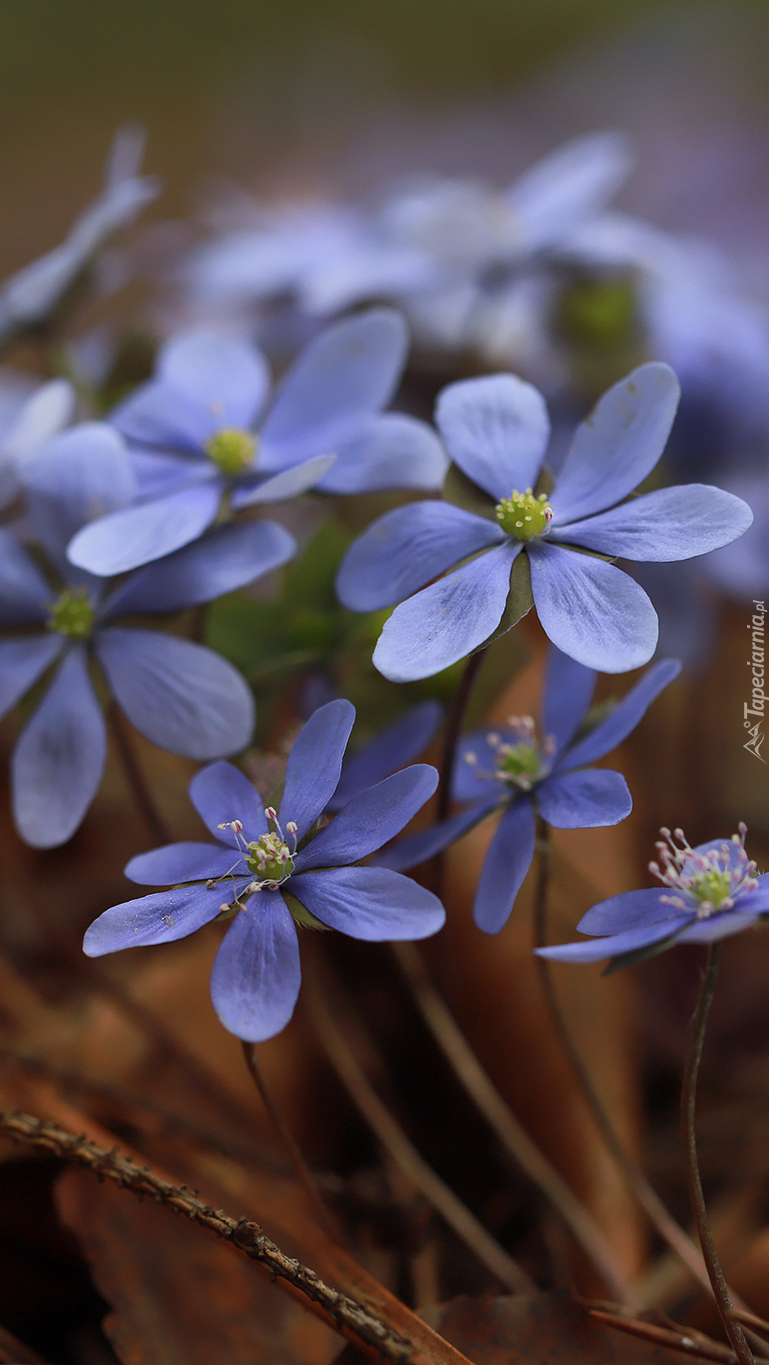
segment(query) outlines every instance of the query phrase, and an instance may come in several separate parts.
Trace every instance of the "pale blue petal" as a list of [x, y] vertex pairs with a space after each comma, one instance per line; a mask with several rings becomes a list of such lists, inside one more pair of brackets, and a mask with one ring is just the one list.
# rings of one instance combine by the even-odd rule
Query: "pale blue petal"
[[438, 784], [438, 773], [431, 765], [418, 764], [398, 772], [353, 798], [326, 828], [317, 835], [297, 857], [294, 864], [296, 871], [353, 863], [376, 851], [396, 836], [433, 794]]
[[253, 697], [240, 673], [224, 659], [207, 648], [167, 634], [153, 631], [108, 628], [98, 635], [96, 650], [115, 698], [137, 730], [163, 749], [202, 761], [243, 750], [252, 738], [255, 717]]
[[298, 496], [316, 486], [333, 465], [336, 459], [335, 455], [324, 455], [307, 460], [260, 482], [245, 480], [232, 490], [231, 501], [234, 510], [254, 504], [283, 501]]
[[295, 926], [279, 892], [262, 892], [250, 897], [245, 910], [237, 913], [217, 953], [211, 977], [211, 993], [214, 1006], [223, 1026], [245, 1042], [261, 1042], [280, 1032], [290, 1020], [298, 995], [301, 982], [299, 951]]
[[158, 353], [157, 370], [158, 378], [191, 403], [205, 406], [215, 422], [215, 429], [235, 427], [247, 430], [254, 425], [267, 393], [270, 380], [268, 365], [261, 351], [249, 342], [204, 329], [179, 334], [165, 343]]
[[340, 781], [327, 807], [328, 811], [337, 811], [353, 797], [395, 771], [412, 762], [420, 756], [434, 737], [443, 718], [443, 707], [433, 699], [415, 705], [403, 716], [386, 728], [359, 751], [344, 761]]
[[691, 484], [657, 490], [576, 524], [559, 526], [557, 539], [606, 554], [641, 561], [667, 562], [683, 560], [707, 553], [735, 540], [752, 524], [753, 515], [746, 502], [730, 493], [708, 485]]
[[666, 920], [676, 913], [674, 908], [664, 902], [663, 897], [671, 895], [669, 888], [661, 886], [621, 893], [596, 904], [582, 917], [577, 927], [580, 932], [593, 935], [615, 934], [643, 925], [654, 924], [662, 920]]
[[596, 680], [595, 670], [586, 667], [551, 645], [548, 654], [542, 715], [542, 736], [552, 737], [555, 742], [555, 754], [559, 755], [573, 737], [591, 706]]
[[681, 672], [681, 663], [677, 660], [668, 659], [655, 663], [618, 704], [612, 712], [569, 752], [562, 755], [562, 766], [574, 768], [587, 765], [609, 753], [629, 735], [642, 718], [649, 706], [664, 689]]
[[506, 799], [517, 789], [495, 776], [499, 755], [491, 740], [491, 736], [499, 736], [503, 742], [516, 743], [517, 737], [503, 725], [467, 733], [460, 739], [452, 777], [452, 798], [458, 801], [479, 800], [491, 801]]
[[350, 547], [341, 563], [336, 582], [338, 596], [343, 605], [354, 611], [367, 612], [389, 607], [403, 600], [465, 557], [487, 547], [507, 540], [499, 524], [440, 501], [425, 501], [400, 507], [376, 520]]
[[287, 763], [284, 790], [280, 810], [282, 824], [292, 821], [297, 825], [297, 840], [301, 840], [327, 805], [338, 785], [344, 753], [355, 718], [355, 709], [349, 701], [337, 698], [316, 710], [303, 727], [294, 743]]
[[606, 205], [629, 174], [633, 160], [627, 138], [621, 133], [611, 131], [582, 136], [569, 142], [539, 162], [513, 184], [506, 197], [524, 229], [528, 250], [553, 245]]
[[540, 621], [550, 640], [561, 650], [587, 667], [610, 673], [624, 672], [646, 663], [654, 653], [658, 635], [658, 622], [654, 608], [642, 588], [625, 573], [603, 560], [542, 542], [529, 546], [533, 596]]
[[510, 374], [499, 374], [457, 382], [442, 390], [436, 406], [436, 421], [450, 456], [469, 478], [496, 500], [509, 497], [513, 489], [524, 491], [535, 486], [549, 437], [549, 421], [544, 399], [532, 385]]
[[625, 819], [632, 809], [632, 799], [625, 779], [621, 774], [610, 769], [591, 769], [548, 778], [536, 790], [536, 800], [539, 811], [546, 822], [556, 828], [574, 829], [600, 827], [614, 825]]
[[35, 847], [46, 848], [55, 847], [67, 841], [79, 826], [98, 789], [105, 761], [107, 742], [104, 718], [89, 678], [85, 650], [76, 645], [68, 651], [51, 686], [23, 730], [14, 751], [11, 765], [13, 812], [16, 825], [24, 841]]
[[198, 538], [216, 517], [223, 489], [222, 480], [213, 476], [210, 480], [159, 499], [114, 513], [84, 528], [70, 543], [67, 554], [70, 562], [95, 574], [110, 576], [130, 570], [171, 553]]
[[559, 961], [590, 963], [617, 956], [657, 943], [676, 933], [690, 921], [690, 916], [680, 915], [652, 925], [645, 925], [603, 938], [586, 941], [535, 949], [537, 956]]
[[662, 455], [676, 411], [680, 390], [675, 374], [666, 364], [655, 362], [639, 367], [605, 393], [589, 416], [577, 430], [572, 447], [561, 469], [550, 503], [554, 513], [554, 526], [573, 521], [612, 506], [628, 495], [647, 477]]
[[685, 943], [710, 943], [754, 927], [756, 922], [754, 916], [731, 910], [702, 920], [696, 923], [682, 933], [679, 941]]
[[[255, 787], [241, 771], [228, 762], [220, 761], [209, 765], [196, 774], [189, 786], [190, 798], [198, 813], [216, 840], [227, 844], [236, 849], [241, 848], [243, 842], [256, 841], [268, 828], [262, 801]], [[243, 824], [242, 839], [238, 841], [231, 828], [219, 829], [220, 825], [227, 824], [238, 819]]]
[[290, 878], [289, 888], [304, 907], [324, 924], [357, 939], [376, 942], [422, 939], [437, 932], [444, 925], [445, 913], [439, 898], [411, 879], [385, 868], [375, 867], [342, 867]]
[[532, 802], [528, 796], [522, 796], [513, 802], [503, 815], [486, 856], [477, 888], [473, 913], [476, 924], [486, 933], [493, 934], [501, 930], [509, 917], [514, 901], [530, 867], [535, 848], [535, 820]]
[[56, 659], [64, 646], [62, 635], [50, 634], [43, 636], [36, 635], [0, 641], [0, 717], [4, 716], [26, 693], [42, 674]]
[[23, 481], [27, 492], [29, 520], [36, 537], [59, 567], [66, 568], [65, 551], [70, 540], [84, 525], [127, 506], [136, 495], [136, 482], [128, 452], [120, 436], [106, 423], [91, 422], [78, 425], [53, 438], [24, 462]]
[[220, 889], [208, 890], [204, 887], [191, 887], [186, 889], [156, 893], [122, 903], [107, 910], [89, 927], [84, 937], [83, 950], [91, 958], [128, 948], [176, 941], [189, 935], [216, 917], [222, 898]]
[[494, 803], [480, 802], [428, 828], [397, 841], [374, 859], [376, 865], [403, 872], [419, 866], [446, 848], [471, 829], [493, 811], [498, 802], [499, 792]]
[[418, 593], [400, 605], [386, 622], [373, 656], [373, 663], [390, 681], [405, 682], [432, 676], [465, 657], [489, 638], [500, 622], [508, 597], [512, 564], [522, 548], [520, 544], [506, 541]]
[[175, 390], [168, 384], [153, 378], [141, 386], [109, 413], [109, 421], [130, 442], [149, 447], [182, 452], [199, 464], [208, 459], [204, 452], [205, 445], [220, 424], [217, 418], [205, 404], [190, 399], [188, 395]]
[[[221, 877], [235, 870], [242, 876], [244, 872], [248, 875], [243, 859], [231, 848], [204, 842], [185, 841], [158, 848], [132, 858], [124, 870], [124, 876], [141, 885], [173, 885], [177, 883], [200, 881]], [[229, 884], [219, 889], [227, 892], [227, 896], [219, 899], [232, 900]]]
[[50, 606], [56, 594], [29, 553], [10, 532], [0, 528], [0, 621], [5, 625], [44, 621], [48, 618]]
[[293, 536], [277, 523], [259, 520], [221, 527], [193, 543], [134, 574], [118, 588], [104, 604], [101, 614], [102, 619], [133, 613], [174, 611], [211, 600], [243, 586], [291, 559], [296, 551], [296, 542]]
[[391, 401], [406, 359], [408, 341], [405, 323], [399, 314], [389, 309], [373, 309], [328, 326], [304, 350], [281, 383], [261, 435], [260, 467], [270, 473], [311, 457], [334, 453], [340, 444], [356, 436], [363, 422]]
[[336, 462], [318, 484], [319, 490], [331, 494], [352, 494], [389, 489], [412, 488], [438, 491], [442, 486], [449, 463], [438, 436], [427, 423], [401, 413], [385, 413], [369, 419], [356, 436], [338, 446]]

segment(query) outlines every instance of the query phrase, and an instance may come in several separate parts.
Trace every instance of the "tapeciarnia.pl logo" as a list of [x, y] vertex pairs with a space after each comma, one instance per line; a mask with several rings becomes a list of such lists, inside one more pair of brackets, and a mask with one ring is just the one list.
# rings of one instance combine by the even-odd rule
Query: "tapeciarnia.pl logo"
[[766, 610], [764, 601], [753, 600], [755, 610], [746, 628], [751, 632], [751, 657], [748, 661], [748, 666], [751, 670], [751, 701], [743, 703], [744, 725], [750, 736], [743, 747], [761, 761], [766, 762], [760, 751], [765, 736], [762, 729], [765, 713], [766, 695], [764, 691], [765, 673], [765, 633], [764, 622]]

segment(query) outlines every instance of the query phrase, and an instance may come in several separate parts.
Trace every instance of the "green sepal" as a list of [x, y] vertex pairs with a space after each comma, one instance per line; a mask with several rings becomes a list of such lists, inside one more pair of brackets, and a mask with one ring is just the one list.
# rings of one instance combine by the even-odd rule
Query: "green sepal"
[[511, 573], [510, 588], [504, 611], [496, 629], [481, 647], [485, 649], [494, 641], [512, 629], [531, 609], [534, 605], [531, 583], [530, 565], [526, 553], [521, 551], [514, 561]]
[[321, 922], [305, 908], [293, 894], [281, 888], [281, 894], [294, 921], [303, 927], [319, 931], [331, 932], [330, 927]]
[[477, 485], [456, 465], [452, 463], [449, 468], [444, 481], [443, 490], [444, 499], [454, 505], [489, 520], [496, 522], [495, 501]]
[[613, 957], [603, 971], [601, 976], [608, 976], [621, 969], [653, 958], [675, 944], [687, 926], [683, 926], [667, 937], [652, 944]]
[[229, 904], [225, 910], [220, 911], [213, 921], [213, 923], [217, 923], [224, 922], [233, 918], [242, 907], [239, 903]]

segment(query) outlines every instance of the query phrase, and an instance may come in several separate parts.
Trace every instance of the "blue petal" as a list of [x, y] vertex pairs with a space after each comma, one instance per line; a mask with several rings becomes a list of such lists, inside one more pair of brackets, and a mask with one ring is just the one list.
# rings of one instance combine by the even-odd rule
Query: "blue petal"
[[349, 701], [337, 699], [316, 710], [303, 727], [294, 743], [287, 763], [284, 790], [280, 811], [282, 824], [292, 820], [297, 826], [297, 840], [301, 840], [327, 805], [338, 785], [344, 753], [355, 718], [355, 709]]
[[534, 486], [544, 457], [550, 430], [546, 406], [541, 394], [533, 386], [510, 374], [498, 374], [457, 382], [442, 390], [436, 406], [436, 421], [451, 457], [469, 478], [496, 500], [509, 497], [514, 488], [522, 492]]
[[403, 600], [462, 559], [480, 550], [507, 540], [500, 525], [447, 503], [429, 501], [414, 503], [396, 509], [373, 522], [350, 548], [341, 563], [336, 582], [338, 596], [343, 605], [354, 611], [367, 612], [389, 607]]
[[[256, 841], [268, 828], [262, 801], [255, 787], [241, 771], [228, 762], [220, 761], [209, 765], [195, 775], [189, 786], [189, 796], [198, 813], [216, 840], [240, 850], [243, 842]], [[238, 819], [243, 824], [242, 839], [239, 843], [232, 829], [218, 827], [228, 823]]]
[[106, 756], [106, 730], [102, 712], [89, 679], [85, 651], [80, 645], [68, 651], [50, 688], [23, 730], [14, 751], [11, 764], [14, 820], [23, 839], [34, 847], [51, 848], [66, 842], [79, 826], [98, 789]]
[[688, 559], [719, 548], [738, 538], [752, 523], [753, 515], [746, 502], [732, 494], [708, 485], [691, 484], [657, 490], [574, 525], [560, 525], [557, 534], [559, 539], [603, 553], [640, 561], [668, 562]]
[[240, 751], [251, 741], [255, 719], [253, 696], [239, 672], [223, 658], [207, 648], [161, 632], [109, 628], [99, 633], [95, 649], [116, 699], [135, 728], [160, 747], [202, 761]]
[[352, 439], [337, 447], [337, 460], [317, 486], [322, 492], [333, 494], [354, 494], [372, 491], [405, 488], [412, 488], [438, 491], [442, 486], [448, 463], [444, 450], [436, 434], [427, 423], [401, 413], [386, 413], [369, 419]]
[[50, 605], [55, 597], [54, 591], [38, 568], [33, 558], [12, 534], [0, 528], [0, 620], [5, 625], [44, 621], [48, 619]]
[[373, 867], [343, 867], [290, 878], [289, 889], [311, 914], [330, 927], [357, 939], [376, 942], [422, 939], [438, 931], [444, 924], [445, 914], [442, 904], [435, 895], [411, 879], [385, 868]]
[[204, 887], [191, 887], [184, 889], [156, 893], [131, 900], [108, 909], [86, 931], [83, 946], [86, 955], [94, 957], [136, 946], [144, 946], [176, 941], [191, 934], [217, 916], [222, 898], [221, 889], [208, 890]]
[[[210, 843], [185, 841], [158, 848], [132, 858], [124, 870], [124, 875], [134, 882], [144, 885], [173, 885], [177, 883], [200, 881], [222, 877], [237, 867], [240, 875], [247, 870], [243, 861], [232, 848]], [[226, 886], [228, 893], [226, 899], [232, 899]]]
[[562, 757], [562, 765], [574, 768], [587, 765], [609, 753], [629, 735], [639, 722], [652, 702], [681, 671], [679, 660], [667, 659], [653, 665], [604, 720], [572, 749]]
[[373, 656], [373, 663], [385, 677], [396, 682], [412, 681], [434, 675], [466, 656], [488, 639], [500, 622], [508, 597], [512, 564], [522, 546], [507, 540], [400, 604], [385, 624]]
[[730, 910], [704, 919], [696, 923], [682, 933], [679, 941], [687, 943], [707, 943], [716, 941], [747, 929], [755, 927], [755, 916], [739, 913], [735, 910]]
[[223, 489], [222, 480], [212, 477], [205, 482], [152, 501], [114, 513], [86, 527], [74, 537], [68, 548], [68, 557], [71, 563], [98, 575], [109, 576], [124, 572], [165, 556], [197, 539], [216, 517]]
[[690, 921], [691, 916], [679, 915], [654, 924], [641, 926], [618, 934], [585, 942], [580, 942], [535, 949], [537, 956], [560, 961], [590, 963], [617, 956], [658, 942], [675, 933]]
[[419, 764], [398, 772], [353, 798], [328, 827], [320, 832], [297, 857], [295, 864], [297, 872], [312, 868], [334, 866], [356, 862], [379, 849], [397, 835], [432, 795], [438, 785], [438, 773], [432, 766]]
[[493, 934], [501, 930], [509, 917], [514, 901], [530, 867], [535, 848], [535, 820], [532, 802], [527, 795], [515, 800], [504, 813], [493, 838], [483, 866], [477, 889], [473, 913], [476, 924], [486, 933]]
[[403, 872], [417, 867], [442, 851], [471, 829], [493, 811], [498, 803], [496, 799], [493, 804], [483, 801], [472, 806], [423, 831], [407, 836], [393, 844], [374, 859], [376, 865]]
[[590, 828], [614, 825], [625, 819], [632, 809], [632, 799], [625, 779], [621, 774], [610, 769], [599, 769], [575, 772], [549, 778], [537, 788], [536, 801], [542, 817], [553, 827], [569, 829]]
[[340, 781], [327, 807], [328, 811], [338, 811], [351, 798], [419, 757], [434, 737], [443, 717], [443, 709], [439, 702], [428, 700], [413, 707], [403, 716], [387, 727], [373, 740], [355, 754], [344, 761]]
[[340, 444], [356, 436], [363, 422], [390, 402], [407, 357], [407, 333], [402, 317], [391, 309], [373, 309], [327, 327], [301, 354], [279, 386], [275, 402], [262, 430], [260, 466], [266, 472], [273, 472], [313, 456], [334, 453]]
[[615, 934], [633, 928], [669, 919], [675, 912], [674, 908], [664, 901], [663, 897], [671, 894], [668, 888], [660, 886], [653, 888], [631, 891], [613, 896], [593, 906], [582, 918], [577, 927], [580, 932], [593, 935]]
[[23, 480], [27, 490], [29, 517], [35, 536], [60, 568], [67, 568], [65, 553], [69, 540], [87, 523], [127, 506], [136, 495], [136, 483], [128, 453], [120, 436], [108, 424], [92, 422], [73, 427], [51, 440], [24, 463]]
[[552, 736], [555, 741], [555, 755], [560, 754], [564, 747], [572, 739], [592, 702], [596, 678], [595, 670], [587, 668], [551, 645], [548, 655], [542, 716], [542, 731], [544, 736]]
[[647, 477], [662, 455], [676, 411], [680, 390], [675, 374], [666, 364], [655, 362], [639, 367], [605, 393], [589, 416], [577, 430], [572, 447], [562, 467], [550, 503], [554, 513], [553, 527], [593, 514], [614, 505], [627, 496]]
[[56, 659], [64, 646], [64, 640], [60, 635], [50, 634], [43, 636], [28, 636], [0, 641], [0, 717], [4, 716], [26, 693], [42, 674]]
[[452, 798], [458, 801], [483, 800], [493, 802], [507, 800], [513, 789], [506, 782], [495, 777], [499, 755], [491, 740], [493, 736], [498, 736], [505, 742], [516, 743], [516, 737], [504, 725], [466, 733], [459, 742], [452, 777]]
[[211, 994], [215, 1009], [224, 1027], [244, 1041], [261, 1042], [280, 1032], [291, 1018], [301, 983], [299, 952], [295, 926], [279, 892], [262, 892], [250, 897], [245, 910], [236, 915], [217, 953], [211, 977]]
[[141, 386], [109, 413], [110, 423], [130, 442], [145, 446], [177, 451], [202, 463], [208, 457], [204, 455], [204, 446], [218, 424], [216, 417], [207, 408], [160, 380], [152, 379]]
[[612, 131], [581, 136], [569, 142], [539, 162], [513, 183], [506, 196], [524, 230], [528, 249], [556, 244], [605, 205], [627, 177], [633, 162], [627, 137]]
[[172, 611], [209, 601], [243, 586], [290, 559], [296, 551], [296, 542], [293, 536], [277, 523], [262, 520], [224, 526], [133, 575], [106, 600], [101, 613], [102, 619], [130, 613]]
[[312, 458], [292, 467], [286, 469], [260, 482], [245, 480], [233, 490], [231, 497], [232, 506], [235, 510], [248, 506], [260, 503], [283, 501], [298, 496], [316, 486], [333, 465], [336, 457], [332, 454]]
[[617, 568], [600, 559], [541, 542], [529, 547], [533, 594], [540, 621], [550, 640], [561, 650], [587, 667], [609, 673], [624, 672], [646, 663], [654, 652], [658, 633], [657, 616], [647, 596], [637, 583]]

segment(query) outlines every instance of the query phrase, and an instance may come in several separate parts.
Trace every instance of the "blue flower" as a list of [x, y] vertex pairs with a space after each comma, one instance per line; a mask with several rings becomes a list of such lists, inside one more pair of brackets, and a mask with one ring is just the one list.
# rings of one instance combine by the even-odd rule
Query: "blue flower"
[[662, 868], [656, 861], [649, 864], [650, 871], [663, 882], [660, 888], [631, 891], [610, 898], [591, 908], [576, 927], [585, 934], [600, 935], [592, 940], [536, 949], [542, 957], [572, 962], [595, 962], [606, 958], [619, 959], [614, 965], [652, 955], [678, 943], [709, 943], [754, 926], [758, 918], [769, 914], [769, 873], [757, 877], [755, 863], [748, 860], [744, 847], [746, 828], [743, 823], [731, 840], [712, 840], [691, 849], [681, 830], [661, 830], [664, 841], [657, 844]]
[[280, 811], [262, 809], [258, 793], [239, 770], [222, 761], [197, 773], [190, 786], [191, 800], [217, 841], [173, 844], [136, 857], [127, 866], [126, 875], [141, 885], [191, 883], [115, 906], [100, 916], [85, 934], [85, 952], [94, 957], [125, 948], [178, 940], [222, 915], [233, 919], [216, 957], [211, 984], [213, 1003], [225, 1027], [242, 1039], [257, 1042], [277, 1034], [291, 1017], [300, 987], [299, 952], [294, 918], [368, 941], [418, 939], [438, 931], [445, 919], [442, 905], [434, 895], [410, 879], [383, 868], [354, 866], [401, 830], [435, 790], [438, 775], [432, 767], [417, 764], [356, 795], [330, 824], [313, 833], [313, 829], [336, 789], [355, 711], [349, 701], [334, 700], [314, 713], [300, 732], [289, 756]]
[[[673, 372], [664, 363], [643, 365], [610, 389], [577, 431], [552, 493], [535, 493], [550, 430], [544, 401], [536, 389], [511, 375], [503, 374], [453, 383], [439, 395], [436, 418], [449, 452], [461, 472], [495, 503], [482, 500], [483, 516], [442, 501], [411, 503], [381, 517], [348, 549], [336, 581], [341, 603], [358, 612], [380, 610], [400, 603], [387, 621], [373, 656], [379, 671], [393, 681], [408, 681], [436, 674], [481, 646], [499, 627], [511, 596], [511, 574], [518, 556], [528, 558], [533, 601], [546, 634], [557, 647], [586, 666], [611, 673], [629, 670], [646, 662], [655, 650], [658, 626], [655, 610], [642, 588], [606, 558], [671, 562], [703, 554], [735, 539], [750, 525], [753, 516], [744, 501], [720, 489], [697, 484], [661, 489], [623, 502], [654, 468], [664, 447], [676, 409], [678, 386]], [[519, 580], [516, 620], [531, 606]]]
[[580, 730], [591, 703], [596, 674], [554, 649], [550, 651], [541, 720], [542, 741], [538, 741], [532, 717], [512, 718], [506, 727], [480, 730], [462, 739], [453, 775], [453, 796], [466, 808], [428, 830], [408, 837], [380, 856], [379, 863], [404, 871], [433, 856], [488, 816], [501, 811], [502, 816], [484, 863], [475, 897], [474, 919], [486, 933], [497, 933], [506, 922], [534, 855], [536, 814], [554, 828], [589, 828], [617, 824], [629, 814], [633, 803], [624, 776], [610, 769], [587, 770], [587, 766], [612, 751], [635, 728], [650, 704], [680, 671], [678, 660], [664, 660], [650, 668], [609, 715], [582, 737]]
[[0, 399], [0, 424], [3, 428], [0, 437], [0, 506], [7, 504], [19, 493], [24, 465], [38, 449], [71, 421], [75, 405], [75, 392], [66, 380], [55, 379], [36, 387], [31, 393], [21, 381], [17, 390], [11, 383]]
[[71, 562], [96, 574], [111, 575], [157, 559], [196, 539], [222, 512], [224, 498], [230, 511], [291, 498], [312, 488], [331, 493], [356, 493], [394, 487], [438, 488], [447, 463], [435, 433], [426, 424], [403, 414], [380, 412], [391, 399], [405, 362], [407, 338], [403, 320], [391, 310], [377, 309], [330, 326], [308, 346], [283, 379], [257, 436], [255, 428], [269, 390], [269, 371], [261, 352], [246, 342], [200, 330], [179, 335], [161, 348], [156, 376], [115, 410], [110, 420], [131, 443], [142, 503], [84, 528], [69, 547]]
[[434, 738], [443, 718], [443, 707], [436, 700], [426, 700], [410, 708], [406, 713], [384, 729], [358, 751], [344, 760], [338, 786], [327, 806], [328, 812], [335, 812], [366, 788], [390, 775], [418, 758]]
[[66, 841], [78, 827], [100, 784], [106, 753], [106, 725], [90, 674], [91, 661], [96, 662], [118, 704], [139, 732], [164, 749], [203, 761], [241, 750], [251, 739], [254, 716], [253, 697], [243, 678], [229, 663], [207, 648], [159, 631], [114, 626], [117, 616], [174, 611], [203, 602], [243, 585], [268, 567], [284, 562], [294, 552], [294, 540], [279, 527], [257, 522], [222, 528], [163, 560], [136, 572], [116, 587], [71, 566], [64, 551], [72, 535], [91, 516], [127, 505], [136, 493], [129, 456], [119, 435], [106, 424], [89, 423], [74, 427], [45, 444], [24, 466], [30, 531], [48, 559], [50, 578], [43, 573], [37, 559], [8, 530], [0, 530], [0, 625], [37, 627], [38, 631], [0, 640], [0, 715], [5, 715], [50, 668], [56, 667], [47, 690], [27, 722], [15, 747], [11, 765], [14, 819], [23, 838], [35, 847], [53, 847]]

